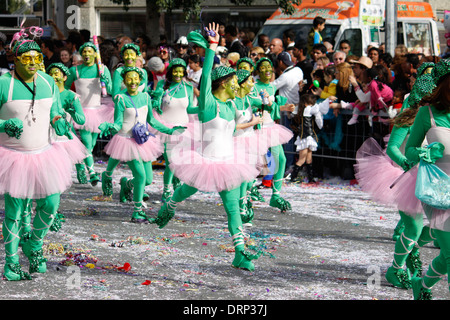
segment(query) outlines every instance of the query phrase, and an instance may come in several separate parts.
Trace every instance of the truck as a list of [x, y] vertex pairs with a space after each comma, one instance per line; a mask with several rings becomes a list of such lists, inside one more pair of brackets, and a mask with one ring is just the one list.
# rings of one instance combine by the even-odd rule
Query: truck
[[[326, 26], [322, 34], [323, 39], [330, 39], [334, 44], [334, 49], [338, 50], [340, 42], [344, 39], [350, 41], [353, 54], [359, 56], [367, 55], [366, 48], [373, 43], [382, 44], [385, 40], [385, 16], [386, 0], [355, 0], [343, 1], [321, 0], [303, 0], [300, 5], [294, 5], [296, 11], [290, 15], [284, 13], [278, 8], [265, 22], [258, 34], [265, 34], [272, 38], [281, 38], [284, 31], [288, 29], [293, 29], [297, 35], [295, 41], [307, 41], [308, 34], [311, 29], [314, 18], [319, 16], [326, 19]], [[403, 44], [407, 47], [409, 52], [437, 56], [441, 55], [438, 28], [431, 4], [424, 2], [397, 1], [397, 45]]]

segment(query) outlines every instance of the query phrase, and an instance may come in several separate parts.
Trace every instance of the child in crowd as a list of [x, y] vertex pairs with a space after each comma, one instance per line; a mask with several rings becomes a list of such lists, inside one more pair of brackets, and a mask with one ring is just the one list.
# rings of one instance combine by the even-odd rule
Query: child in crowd
[[353, 114], [347, 125], [357, 124], [359, 115], [366, 109], [369, 108], [371, 112], [369, 116], [369, 125], [372, 125], [372, 119], [380, 110], [384, 110], [388, 111], [388, 107], [393, 99], [393, 90], [388, 84], [388, 71], [383, 65], [377, 65], [369, 69], [365, 70], [363, 75], [364, 79], [367, 84], [367, 91], [363, 93], [357, 82], [355, 77], [351, 76], [350, 81], [354, 88], [359, 100], [354, 103], [348, 103], [341, 101], [341, 109], [353, 109]]
[[336, 72], [336, 68], [334, 65], [330, 65], [325, 68], [323, 72], [324, 78], [324, 83], [326, 84], [323, 89], [319, 88], [313, 88], [313, 93], [319, 97], [319, 102], [322, 101], [331, 96], [336, 96], [337, 89], [337, 85], [338, 81], [335, 77]]
[[312, 163], [312, 153], [317, 150], [318, 142], [315, 126], [320, 130], [323, 125], [323, 120], [322, 115], [328, 113], [330, 107], [330, 103], [336, 100], [337, 97], [331, 96], [319, 103], [316, 103], [316, 96], [309, 94], [303, 94], [300, 98], [298, 113], [296, 115], [293, 119], [293, 128], [298, 134], [295, 144], [299, 153], [299, 157], [291, 174], [291, 181], [295, 181], [299, 173], [305, 165], [306, 169], [308, 182], [313, 183], [315, 179], [314, 178]]

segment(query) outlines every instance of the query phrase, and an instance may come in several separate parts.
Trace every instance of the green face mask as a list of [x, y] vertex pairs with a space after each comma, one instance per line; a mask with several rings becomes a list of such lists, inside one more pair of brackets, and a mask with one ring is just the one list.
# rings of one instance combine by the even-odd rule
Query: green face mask
[[90, 66], [92, 66], [95, 62], [96, 56], [97, 56], [95, 51], [94, 49], [90, 47], [87, 47], [83, 50], [82, 55], [83, 61], [85, 65]]
[[138, 93], [139, 89], [140, 81], [140, 77], [138, 73], [134, 71], [129, 71], [131, 72], [126, 73], [124, 81], [127, 91], [130, 95], [134, 95]]
[[273, 72], [273, 68], [269, 62], [267, 61], [263, 61], [265, 62], [262, 62], [258, 69], [260, 77], [260, 78], [263, 82], [267, 82], [268, 81], [272, 78]]
[[172, 81], [176, 83], [180, 83], [182, 81], [184, 74], [184, 68], [182, 67], [176, 67], [172, 69]]

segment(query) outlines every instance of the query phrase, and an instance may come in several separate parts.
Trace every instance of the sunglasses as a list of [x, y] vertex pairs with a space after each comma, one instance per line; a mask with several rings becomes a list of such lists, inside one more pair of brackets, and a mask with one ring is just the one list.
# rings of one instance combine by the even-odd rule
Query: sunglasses
[[256, 53], [251, 53], [250, 56], [255, 57], [259, 54]]
[[18, 60], [24, 65], [30, 64], [32, 63], [37, 64], [41, 64], [43, 61], [43, 55], [39, 53], [40, 54], [38, 54], [34, 56], [27, 54], [22, 54], [22, 55], [17, 57]]

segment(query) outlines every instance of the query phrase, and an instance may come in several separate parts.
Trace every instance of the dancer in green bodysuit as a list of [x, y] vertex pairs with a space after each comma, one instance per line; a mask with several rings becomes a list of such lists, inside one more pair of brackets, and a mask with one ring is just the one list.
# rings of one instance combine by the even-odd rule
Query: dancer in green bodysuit
[[30, 275], [22, 270], [19, 262], [18, 249], [20, 242], [20, 220], [31, 200], [36, 202], [36, 212], [30, 238], [21, 246], [30, 263], [29, 272], [46, 273], [46, 260], [43, 256], [42, 246], [44, 238], [53, 222], [59, 206], [60, 194], [71, 185], [71, 169], [73, 164], [64, 148], [58, 144], [50, 144], [51, 127], [55, 129], [57, 136], [67, 135], [71, 139], [70, 126], [63, 117], [59, 90], [52, 78], [38, 69], [43, 57], [38, 44], [31, 40], [18, 40], [13, 47], [15, 70], [0, 77], [0, 191], [5, 197], [5, 218], [3, 222], [3, 233], [6, 257], [3, 276], [10, 281], [31, 279]]

